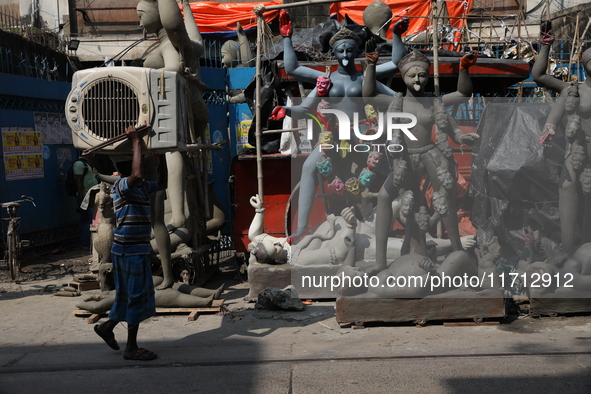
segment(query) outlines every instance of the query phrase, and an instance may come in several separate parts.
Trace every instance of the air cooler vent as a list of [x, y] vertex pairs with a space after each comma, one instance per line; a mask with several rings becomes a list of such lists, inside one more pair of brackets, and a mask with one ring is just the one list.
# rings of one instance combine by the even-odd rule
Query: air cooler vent
[[93, 82], [87, 87], [87, 91], [81, 104], [81, 111], [82, 117], [89, 132], [100, 139], [106, 140], [119, 135], [123, 133], [128, 126], [135, 125], [138, 119], [140, 111], [140, 107], [137, 95], [133, 88], [124, 82], [116, 79], [101, 79]]
[[[73, 145], [78, 149], [84, 150], [101, 145], [108, 139], [121, 135], [131, 125], [150, 125], [152, 129], [141, 137], [145, 143], [145, 149], [156, 152], [163, 152], [185, 149], [188, 133], [188, 110], [187, 106], [188, 88], [185, 79], [176, 72], [136, 67], [102, 67], [91, 69], [79, 70], [72, 77], [72, 88], [66, 102], [65, 111], [68, 123], [72, 130]], [[131, 154], [131, 146], [125, 139], [103, 147], [97, 153], [112, 154]]]

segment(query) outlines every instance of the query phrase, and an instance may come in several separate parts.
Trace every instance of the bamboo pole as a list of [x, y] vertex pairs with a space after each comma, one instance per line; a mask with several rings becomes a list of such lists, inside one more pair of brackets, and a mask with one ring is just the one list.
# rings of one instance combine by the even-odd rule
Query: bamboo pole
[[[483, 32], [483, 19], [485, 18], [481, 18], [479, 22], [479, 28], [478, 37], [482, 37], [483, 35], [482, 30]], [[468, 21], [466, 21], [466, 25], [468, 25]], [[490, 31], [490, 28], [489, 29]]]
[[571, 45], [571, 53], [569, 58], [567, 79], [568, 78], [567, 82], [571, 82], [572, 78], [571, 73], [571, 67], [573, 60], [573, 59], [575, 52], [575, 48], [578, 44], [578, 40], [579, 20], [580, 20], [579, 13], [577, 13], [576, 18], [575, 30], [573, 38], [573, 41]]
[[432, 36], [433, 44], [433, 64], [434, 72], [433, 70], [434, 90], [435, 95], [437, 98], [440, 94], [439, 77], [439, 70], [438, 47], [438, 27], [437, 4], [437, 0], [432, 0], [432, 15], [433, 37]]
[[307, 0], [286, 4], [282, 4], [265, 7], [263, 7], [263, 11], [261, 13], [265, 11], [275, 10], [280, 9], [285, 9], [297, 7], [301, 6], [314, 5], [330, 3], [338, 3], [346, 1], [351, 1], [349, 0]]
[[264, 22], [263, 13], [262, 11], [257, 16], [257, 36], [256, 61], [255, 84], [256, 85], [255, 92], [255, 117], [256, 121], [255, 128], [256, 150], [257, 174], [257, 189], [259, 197], [262, 201], [264, 195], [263, 180], [262, 154], [261, 145], [261, 104], [260, 100], [261, 78], [261, 57], [262, 55], [261, 50], [263, 43], [263, 26]]
[[306, 128], [291, 128], [289, 129], [270, 130], [263, 131], [262, 134], [273, 134], [287, 132], [292, 132], [306, 130]]
[[519, 11], [517, 11], [517, 60], [521, 60], [521, 22], [522, 20], [521, 15], [521, 11], [522, 9], [520, 4], [519, 7]]
[[255, 117], [256, 121], [255, 126], [256, 153], [257, 171], [257, 187], [258, 195], [262, 201], [264, 197], [261, 139], [262, 134], [261, 129], [261, 104], [260, 100], [261, 78], [261, 50], [263, 43], [264, 18], [263, 15], [265, 11], [293, 8], [298, 6], [313, 5], [342, 2], [346, 0], [307, 0], [288, 4], [275, 5], [266, 7], [262, 5], [256, 5], [253, 11], [257, 17], [257, 38], [255, 84]]
[[[522, 22], [524, 22], [525, 16], [523, 13], [523, 8], [520, 3], [517, 18], [517, 60], [521, 60], [521, 30]], [[518, 84], [518, 94], [517, 92], [518, 99], [518, 103], [522, 103], [523, 91], [523, 82], [519, 81]]]

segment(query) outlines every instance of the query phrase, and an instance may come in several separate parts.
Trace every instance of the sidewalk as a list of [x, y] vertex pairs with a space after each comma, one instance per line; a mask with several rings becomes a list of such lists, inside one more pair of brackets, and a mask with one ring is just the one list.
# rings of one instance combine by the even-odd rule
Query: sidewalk
[[[7, 292], [0, 294], [1, 317], [0, 328], [0, 393], [31, 393], [84, 391], [99, 392], [155, 392], [246, 393], [441, 392], [554, 392], [561, 391], [591, 393], [591, 316], [539, 318], [513, 316], [497, 326], [445, 327], [439, 323], [420, 328], [413, 325], [376, 325], [357, 330], [339, 327], [334, 318], [334, 302], [315, 302], [302, 312], [277, 312], [254, 309], [254, 304], [243, 301], [248, 285], [231, 279], [223, 297], [230, 313], [226, 315], [200, 315], [195, 322], [187, 322], [187, 315], [156, 316], [141, 324], [138, 343], [158, 354], [159, 358], [149, 362], [124, 361], [121, 351], [113, 351], [102, 342], [85, 318], [75, 317], [72, 311], [79, 297], [57, 297], [43, 291], [47, 285], [68, 283], [72, 276], [20, 284], [0, 283]], [[124, 345], [126, 336], [124, 324], [114, 330], [120, 345]]]

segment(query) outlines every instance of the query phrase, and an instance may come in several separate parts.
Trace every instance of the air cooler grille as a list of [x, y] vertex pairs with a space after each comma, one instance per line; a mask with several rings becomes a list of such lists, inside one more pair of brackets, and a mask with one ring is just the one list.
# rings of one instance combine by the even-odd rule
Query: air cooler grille
[[97, 137], [107, 139], [123, 134], [128, 126], [136, 124], [139, 118], [140, 108], [136, 93], [133, 88], [121, 80], [103, 79], [94, 82], [86, 89], [81, 108], [81, 112], [82, 118], [89, 131]]

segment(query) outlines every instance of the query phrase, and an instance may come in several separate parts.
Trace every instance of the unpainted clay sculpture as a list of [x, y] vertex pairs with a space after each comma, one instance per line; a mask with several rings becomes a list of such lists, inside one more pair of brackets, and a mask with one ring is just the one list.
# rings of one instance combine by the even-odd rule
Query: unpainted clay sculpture
[[[183, 0], [182, 5], [185, 16], [184, 20], [176, 0], [141, 0], [137, 7], [140, 24], [147, 33], [155, 33], [159, 41], [158, 47], [145, 58], [144, 67], [178, 72], [187, 79], [190, 95], [190, 103], [189, 122], [192, 129], [191, 142], [197, 142], [197, 137], [205, 142], [205, 132], [208, 120], [208, 111], [201, 93], [205, 85], [201, 82], [199, 72], [199, 58], [203, 52], [203, 42], [187, 0]], [[185, 180], [187, 173], [182, 152], [167, 152], [166, 157], [168, 172], [168, 190], [157, 192], [152, 199], [153, 229], [158, 247], [164, 278], [162, 283], [156, 289], [161, 290], [172, 286], [173, 282], [171, 262], [170, 258], [171, 250], [169, 232], [184, 226], [187, 219], [185, 212]], [[166, 197], [171, 201], [172, 218], [167, 227], [164, 221], [164, 201]], [[189, 204], [196, 205], [196, 201]]]
[[[256, 212], [249, 229], [249, 248], [252, 258], [259, 263], [274, 264], [289, 263], [296, 266], [340, 265], [348, 262], [365, 260], [370, 261], [375, 260], [376, 243], [375, 224], [376, 216], [375, 212], [363, 221], [357, 221], [351, 207], [344, 208], [340, 216], [329, 215], [326, 221], [319, 225], [314, 232], [303, 237], [300, 242], [295, 245], [290, 245], [286, 238], [272, 236], [263, 232], [264, 224], [264, 208], [261, 200], [258, 196], [254, 196], [249, 200]], [[452, 245], [449, 239], [442, 239], [430, 238], [427, 244], [429, 248], [433, 249], [433, 256], [447, 255], [453, 251]], [[404, 215], [410, 214], [410, 208], [407, 201], [395, 200], [392, 204], [392, 216], [404, 222]], [[387, 252], [390, 257], [400, 256], [403, 243], [402, 238], [388, 237]], [[474, 235], [461, 238], [462, 246], [467, 249], [475, 245]]]
[[354, 259], [355, 255], [354, 241], [356, 220], [351, 210], [347, 208], [342, 212], [345, 228], [335, 235], [334, 223], [336, 219], [334, 215], [329, 215], [328, 221], [333, 223], [329, 231], [308, 235], [295, 247], [291, 246], [286, 238], [274, 237], [263, 232], [264, 224], [264, 209], [262, 199], [258, 195], [251, 197], [250, 202], [256, 213], [250, 226], [248, 235], [251, 242], [249, 250], [258, 263], [283, 263], [292, 261], [292, 251], [296, 256], [298, 265], [312, 265], [317, 264], [338, 265], [347, 259]]
[[[473, 145], [479, 137], [475, 133], [464, 134], [449, 115], [442, 116], [441, 108], [465, 101], [472, 93], [472, 85], [468, 70], [476, 61], [477, 57], [472, 53], [461, 58], [457, 91], [441, 96], [441, 103], [434, 102], [424, 90], [429, 77], [430, 61], [426, 56], [417, 51], [412, 51], [398, 63], [407, 89], [405, 96], [390, 97], [379, 95], [375, 85], [375, 56], [368, 57], [368, 61], [362, 95], [379, 108], [388, 108], [388, 112], [415, 114], [418, 123], [409, 130], [417, 140], [412, 140], [405, 134], [395, 132], [393, 138], [389, 143], [404, 144], [405, 148], [402, 152], [391, 154], [391, 172], [379, 193], [378, 198], [376, 228], [376, 271], [383, 271], [387, 265], [387, 250], [388, 236], [393, 220], [391, 206], [394, 199], [407, 191], [412, 191], [415, 199], [412, 214], [407, 216], [406, 225], [406, 242], [410, 242], [409, 248], [405, 248], [404, 253], [414, 253], [427, 256], [425, 237], [413, 215], [426, 207], [425, 190], [420, 189], [420, 179], [425, 173], [434, 190], [447, 196], [447, 215], [441, 216], [455, 252], [462, 250], [458, 227], [455, 185], [456, 166], [453, 157], [447, 158], [431, 138], [433, 125], [437, 126], [438, 138], [437, 142], [441, 145], [448, 145], [447, 136], [451, 137], [460, 145]], [[405, 170], [396, 176], [399, 166]], [[446, 132], [445, 139], [438, 136]]]
[[362, 16], [364, 25], [368, 27], [373, 33], [383, 39], [386, 39], [386, 32], [388, 31], [392, 18], [392, 11], [389, 6], [380, 0], [376, 0], [369, 4], [364, 11]]
[[[229, 40], [224, 43], [221, 48], [222, 62], [224, 68], [254, 67], [254, 63], [255, 57], [251, 49], [250, 44], [240, 23], [238, 22], [236, 27], [236, 31], [238, 40]], [[236, 90], [229, 90], [229, 95], [228, 102], [234, 104], [246, 102], [243, 88]]]
[[[546, 73], [551, 45], [554, 40], [551, 23], [547, 21], [542, 24], [541, 31], [541, 48], [532, 70], [532, 78], [538, 85], [561, 94], [549, 114], [539, 142], [549, 149], [553, 144], [562, 118], [566, 115], [567, 121], [565, 132], [567, 143], [566, 156], [559, 183], [559, 211], [561, 231], [562, 251], [569, 253], [573, 252], [576, 245], [591, 241], [591, 222], [588, 218], [591, 213], [591, 193], [581, 190], [583, 180], [587, 183], [587, 176], [583, 175], [587, 169], [591, 167], [591, 123], [587, 121], [591, 114], [591, 80], [588, 75], [591, 70], [591, 49], [585, 50], [581, 57], [581, 63], [584, 67], [587, 77], [584, 83], [573, 82], [569, 83], [556, 78]], [[576, 242], [576, 236], [579, 229], [581, 233], [580, 243]]]
[[254, 55], [250, 47], [250, 44], [240, 23], [238, 22], [236, 27], [236, 31], [238, 40], [229, 40], [224, 43], [221, 48], [222, 59], [222, 63], [225, 68], [248, 67], [253, 67]]
[[115, 216], [113, 208], [113, 203], [111, 195], [112, 189], [111, 185], [105, 182], [101, 182], [99, 191], [95, 197], [95, 202], [97, 211], [98, 223], [96, 238], [93, 246], [98, 255], [99, 269], [99, 281], [102, 291], [114, 290], [114, 285], [110, 273], [112, 269], [111, 256], [111, 248], [114, 237], [113, 233], [115, 228]]
[[[441, 264], [436, 265], [427, 257], [412, 253], [401, 256], [392, 261], [387, 267], [376, 274], [378, 281], [370, 286], [366, 286], [363, 282], [364, 286], [349, 286], [348, 283], [355, 283], [354, 277], [362, 278], [370, 274], [354, 265], [344, 264], [341, 272], [352, 280], [345, 280], [341, 282], [346, 285], [339, 290], [342, 296], [353, 296], [366, 293], [366, 296], [380, 298], [418, 298], [455, 289], [455, 287], [448, 287], [444, 286], [433, 288], [419, 284], [434, 280], [430, 277], [440, 277], [444, 275], [454, 277], [470, 276], [477, 275], [477, 266], [465, 251], [454, 251], [447, 256]], [[391, 278], [414, 278], [413, 282], [409, 281], [403, 286], [392, 286]]]
[[583, 244], [570, 253], [562, 251], [552, 254], [548, 254], [540, 242], [541, 238], [539, 231], [533, 231], [524, 228], [525, 245], [520, 259], [515, 269], [519, 290], [526, 292], [528, 296], [537, 298], [547, 296], [566, 298], [588, 298], [591, 293], [591, 243]]
[[[171, 288], [163, 289], [155, 293], [156, 306], [163, 308], [188, 308], [211, 307], [213, 300], [219, 299], [224, 289], [224, 285], [214, 290], [191, 286], [180, 283], [174, 283]], [[86, 310], [92, 313], [102, 313], [109, 310], [113, 304], [115, 297], [115, 290], [103, 292], [97, 295], [90, 296], [77, 303], [75, 306], [81, 309]], [[153, 277], [155, 287], [161, 284], [163, 277]]]

